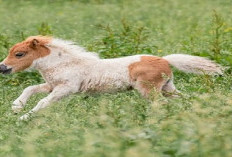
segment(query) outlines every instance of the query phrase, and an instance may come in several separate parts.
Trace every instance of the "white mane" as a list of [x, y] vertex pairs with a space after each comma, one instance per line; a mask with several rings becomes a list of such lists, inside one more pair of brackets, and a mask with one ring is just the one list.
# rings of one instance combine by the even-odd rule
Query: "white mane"
[[99, 58], [98, 54], [93, 52], [89, 52], [84, 49], [84, 48], [77, 45], [73, 42], [72, 41], [68, 41], [60, 39], [55, 38], [47, 45], [49, 48], [53, 48], [61, 50], [60, 52], [64, 53], [68, 53], [73, 55], [76, 56], [81, 56], [91, 58]]

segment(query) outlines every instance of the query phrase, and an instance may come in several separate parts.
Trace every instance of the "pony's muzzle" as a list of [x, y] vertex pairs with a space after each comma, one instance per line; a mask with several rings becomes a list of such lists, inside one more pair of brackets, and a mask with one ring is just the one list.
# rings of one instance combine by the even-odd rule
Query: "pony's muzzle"
[[0, 73], [5, 74], [10, 74], [12, 70], [12, 68], [8, 68], [6, 65], [2, 64], [0, 64]]

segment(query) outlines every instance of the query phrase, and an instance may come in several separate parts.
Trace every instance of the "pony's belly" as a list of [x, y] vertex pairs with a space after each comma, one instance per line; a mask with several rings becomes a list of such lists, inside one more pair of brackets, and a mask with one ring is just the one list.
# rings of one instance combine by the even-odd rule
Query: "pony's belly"
[[89, 93], [98, 92], [113, 92], [122, 90], [126, 90], [126, 89], [130, 88], [131, 85], [130, 84], [128, 81], [121, 81], [120, 79], [118, 80], [113, 81], [109, 79], [107, 82], [106, 80], [103, 82], [99, 81], [95, 81], [91, 82], [92, 81], [86, 81], [82, 82], [80, 89], [81, 92], [91, 92]]

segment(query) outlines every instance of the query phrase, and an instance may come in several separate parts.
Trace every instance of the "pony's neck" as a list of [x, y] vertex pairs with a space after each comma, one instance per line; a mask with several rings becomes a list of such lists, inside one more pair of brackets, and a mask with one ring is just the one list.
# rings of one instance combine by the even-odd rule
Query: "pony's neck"
[[53, 41], [47, 45], [46, 45], [50, 50], [50, 54], [44, 57], [38, 59], [33, 62], [33, 66], [32, 67], [38, 70], [43, 73], [44, 72], [50, 69], [55, 69], [59, 67], [67, 65], [75, 62], [76, 65], [82, 63], [93, 62], [91, 63], [96, 62], [100, 59], [96, 53], [88, 52], [83, 48], [79, 46], [75, 45], [71, 42], [61, 40], [57, 39], [52, 39], [55, 41]]
[[99, 59], [99, 57], [97, 53], [91, 52], [86, 51], [83, 47], [81, 47], [70, 41], [67, 41], [59, 39], [53, 39], [47, 46], [52, 50], [50, 51], [55, 51], [55, 52], [59, 51], [60, 54], [69, 54], [77, 57], [78, 58], [83, 58], [83, 57], [87, 59], [88, 58]]

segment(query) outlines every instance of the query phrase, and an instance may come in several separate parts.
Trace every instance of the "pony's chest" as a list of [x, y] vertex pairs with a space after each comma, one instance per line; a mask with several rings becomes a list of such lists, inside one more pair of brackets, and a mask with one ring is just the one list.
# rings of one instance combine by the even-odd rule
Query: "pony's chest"
[[52, 69], [48, 69], [48, 70], [41, 72], [41, 74], [44, 80], [53, 87], [54, 87], [61, 84], [65, 84], [69, 79], [70, 78], [67, 78], [71, 76], [69, 75], [68, 74], [64, 72], [63, 71], [63, 74], [61, 70]]

